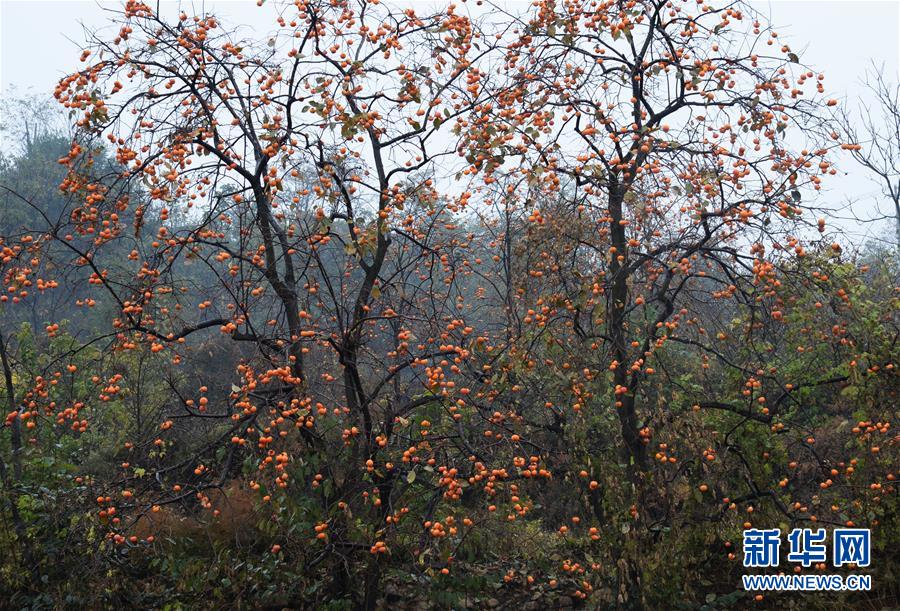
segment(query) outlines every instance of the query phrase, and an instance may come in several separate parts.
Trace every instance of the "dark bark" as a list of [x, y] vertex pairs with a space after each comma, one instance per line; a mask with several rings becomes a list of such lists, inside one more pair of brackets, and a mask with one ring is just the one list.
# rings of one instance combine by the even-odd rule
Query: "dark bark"
[[[22, 557], [27, 569], [33, 576], [37, 569], [31, 549], [27, 539], [27, 530], [18, 508], [19, 493], [17, 487], [21, 481], [23, 473], [21, 459], [22, 444], [21, 439], [21, 420], [16, 416], [10, 425], [11, 435], [11, 451], [12, 477], [4, 460], [0, 460], [0, 475], [6, 488], [8, 505], [17, 540], [21, 549]], [[9, 361], [6, 342], [0, 330], [0, 360], [2, 364], [8, 408], [8, 414], [17, 411], [11, 365]]]

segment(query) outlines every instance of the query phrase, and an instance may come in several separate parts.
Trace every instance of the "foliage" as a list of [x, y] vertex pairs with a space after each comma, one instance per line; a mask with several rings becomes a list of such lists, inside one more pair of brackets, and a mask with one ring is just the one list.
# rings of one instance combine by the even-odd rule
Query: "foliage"
[[21, 608], [331, 608], [425, 607], [732, 608], [756, 602], [739, 587], [741, 531], [752, 527], [863, 526], [874, 530], [873, 593], [771, 596], [778, 607], [835, 607], [896, 601], [898, 439], [891, 429], [898, 403], [897, 342], [900, 332], [897, 252], [851, 248], [817, 211], [818, 191], [834, 170], [829, 155], [847, 145], [826, 129], [823, 77], [811, 71], [747, 6], [675, 1], [536, 3], [518, 15], [445, 6], [424, 14], [371, 0], [279, 4], [274, 33], [256, 41], [210, 14], [175, 14], [132, 0], [111, 15], [118, 34], [94, 33], [76, 71], [61, 80], [54, 94], [75, 128], [62, 150], [58, 134], [38, 134], [2, 167], [2, 357], [7, 414], [2, 434], [2, 595]]

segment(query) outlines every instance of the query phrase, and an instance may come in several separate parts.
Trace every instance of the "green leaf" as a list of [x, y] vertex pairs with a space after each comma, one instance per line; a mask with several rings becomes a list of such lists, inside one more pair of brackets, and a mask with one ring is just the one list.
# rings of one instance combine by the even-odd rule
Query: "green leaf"
[[858, 388], [853, 385], [848, 385], [841, 390], [839, 394], [843, 397], [846, 397], [851, 399], [855, 398], [858, 394]]

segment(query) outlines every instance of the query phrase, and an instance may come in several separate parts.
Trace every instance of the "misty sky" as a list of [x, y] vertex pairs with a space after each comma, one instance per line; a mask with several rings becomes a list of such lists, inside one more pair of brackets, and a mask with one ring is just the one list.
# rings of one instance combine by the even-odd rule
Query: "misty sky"
[[[781, 40], [789, 43], [804, 63], [826, 74], [825, 84], [830, 95], [846, 102], [852, 108], [867, 103], [860, 79], [873, 60], [884, 69], [888, 81], [897, 82], [900, 71], [900, 0], [861, 1], [853, 0], [772, 0], [752, 2], [753, 7], [769, 17]], [[78, 57], [84, 37], [82, 24], [92, 30], [102, 26], [107, 18], [102, 6], [118, 6], [119, 2], [96, 2], [81, 0], [0, 0], [0, 95], [51, 92], [58, 79], [79, 66]], [[853, 200], [853, 213], [858, 217], [871, 218], [892, 210], [881, 195], [880, 186], [870, 181], [849, 159], [837, 158], [838, 166], [846, 174], [827, 182], [824, 197], [832, 208]], [[254, 0], [196, 0], [192, 2], [163, 2], [171, 8], [183, 6], [187, 12], [208, 10], [217, 14], [224, 24], [243, 23], [264, 32], [273, 29], [271, 11], [259, 9]], [[861, 224], [846, 221], [842, 226], [858, 238], [893, 235], [889, 223]], [[435, 2], [408, 0], [411, 6], [434, 6]], [[521, 3], [507, 2], [511, 7]]]

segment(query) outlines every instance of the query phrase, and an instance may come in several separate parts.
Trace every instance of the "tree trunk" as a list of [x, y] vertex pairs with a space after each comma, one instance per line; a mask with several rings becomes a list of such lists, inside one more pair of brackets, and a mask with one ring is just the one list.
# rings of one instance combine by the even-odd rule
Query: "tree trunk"
[[[628, 303], [628, 277], [625, 271], [628, 260], [625, 227], [622, 223], [625, 188], [616, 181], [612, 181], [610, 185], [609, 207], [611, 244], [615, 251], [611, 254], [610, 271], [611, 290], [608, 303], [609, 313], [609, 333], [612, 341], [614, 357], [618, 364], [614, 372], [614, 383], [618, 389], [629, 387], [628, 375], [629, 365], [626, 311]], [[641, 473], [646, 471], [648, 467], [646, 448], [640, 438], [634, 395], [635, 388], [630, 388], [628, 392], [616, 395], [615, 400], [621, 404], [617, 407], [630, 481], [636, 488], [640, 486]], [[624, 257], [620, 262], [619, 256]]]
[[[21, 549], [23, 561], [28, 571], [34, 576], [37, 569], [31, 549], [27, 539], [27, 530], [18, 509], [18, 501], [19, 495], [16, 488], [22, 477], [21, 452], [22, 448], [21, 435], [21, 420], [16, 416], [11, 425], [11, 454], [12, 478], [4, 460], [0, 460], [0, 474], [7, 492], [7, 501], [17, 540]], [[5, 338], [0, 330], [0, 360], [2, 364], [9, 414], [17, 410], [15, 402], [15, 392], [13, 383], [12, 372], [7, 352]]]

